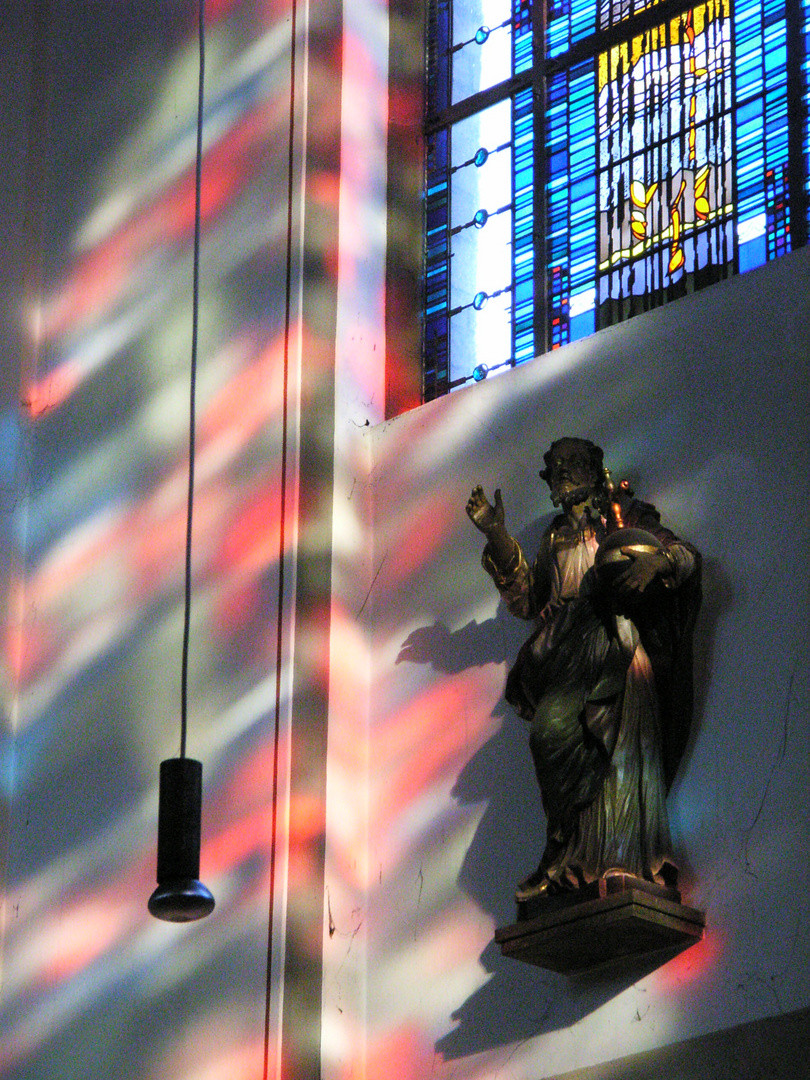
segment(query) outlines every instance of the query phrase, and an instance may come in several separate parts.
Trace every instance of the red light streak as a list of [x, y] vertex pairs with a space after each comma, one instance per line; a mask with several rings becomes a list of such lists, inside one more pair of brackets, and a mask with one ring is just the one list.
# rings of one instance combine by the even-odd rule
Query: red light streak
[[337, 209], [341, 193], [341, 185], [339, 176], [331, 172], [320, 171], [312, 174], [308, 180], [308, 191], [313, 200], [326, 207]]
[[235, 511], [230, 527], [223, 533], [221, 542], [212, 561], [212, 571], [237, 570], [241, 576], [253, 578], [275, 562], [278, 557], [280, 536], [279, 495], [280, 491], [278, 479], [274, 477], [272, 481], [251, 494]]
[[665, 990], [674, 991], [676, 987], [704, 978], [711, 969], [716, 969], [723, 951], [723, 943], [721, 933], [709, 926], [702, 940], [691, 946], [666, 963], [656, 974], [656, 978]]
[[35, 420], [46, 413], [59, 407], [74, 391], [81, 381], [82, 374], [77, 364], [68, 360], [55, 370], [32, 384], [29, 388], [23, 403], [30, 419]]
[[[245, 353], [245, 358], [240, 361], [242, 370], [235, 373], [210, 400], [198, 420], [197, 435], [199, 444], [204, 447], [211, 442], [218, 448], [227, 446], [241, 448], [272, 418], [280, 417], [283, 400], [283, 360], [284, 338], [280, 335], [268, 342], [253, 342], [246, 336], [228, 346], [228, 352]], [[221, 358], [223, 363], [227, 355]]]
[[436, 492], [432, 498], [426, 498], [415, 514], [408, 517], [407, 531], [387, 559], [385, 568], [387, 582], [392, 588], [418, 573], [436, 554], [447, 543], [447, 538], [458, 524], [458, 514], [456, 508], [449, 504], [441, 492]]
[[367, 1069], [366, 1080], [414, 1080], [425, 1080], [423, 1069], [425, 1061], [435, 1058], [429, 1041], [415, 1024], [408, 1024], [369, 1041], [367, 1059]]
[[455, 676], [444, 676], [441, 681], [412, 699], [402, 711], [387, 719], [375, 732], [375, 745], [387, 752], [376, 762], [372, 820], [375, 829], [382, 834], [390, 828], [394, 819], [422, 793], [428, 790], [442, 778], [455, 777], [474, 751], [477, 742], [496, 722], [481, 705], [488, 698], [497, 701], [501, 675], [500, 669], [490, 664], [490, 670], [480, 669]]
[[61, 909], [50, 919], [40, 924], [38, 932], [46, 943], [47, 955], [39, 974], [39, 985], [44, 988], [66, 982], [87, 968], [114, 947], [116, 943], [131, 931], [139, 919], [125, 891], [121, 895], [127, 898], [123, 904], [108, 892], [93, 898], [86, 898], [67, 910]]
[[257, 855], [269, 857], [272, 841], [268, 804], [259, 808], [252, 813], [244, 815], [206, 840], [201, 850], [201, 865], [205, 867], [205, 873], [214, 876], [219, 876], [235, 869]]
[[[61, 288], [43, 308], [43, 337], [46, 341], [71, 332], [99, 318], [120, 300], [144, 263], [153, 263], [156, 255], [187, 248], [194, 228], [195, 179], [193, 165], [189, 165], [183, 176], [142, 210], [139, 216], [130, 219], [101, 244], [79, 258]], [[276, 107], [273, 102], [262, 102], [204, 154], [201, 211], [203, 225], [210, 225], [234, 200], [262, 164], [268, 138], [273, 132]]]
[[240, 6], [242, 0], [206, 0], [205, 15], [205, 20], [206, 26], [213, 24], [223, 19], [234, 9]]

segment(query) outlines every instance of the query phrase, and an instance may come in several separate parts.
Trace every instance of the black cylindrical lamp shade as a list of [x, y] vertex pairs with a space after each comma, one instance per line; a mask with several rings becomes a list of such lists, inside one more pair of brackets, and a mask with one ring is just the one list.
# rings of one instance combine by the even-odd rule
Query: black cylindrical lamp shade
[[202, 918], [213, 910], [215, 903], [213, 895], [199, 880], [202, 790], [202, 765], [199, 761], [183, 757], [164, 760], [161, 764], [158, 830], [157, 887], [148, 901], [149, 912], [155, 917], [166, 921], [183, 922]]

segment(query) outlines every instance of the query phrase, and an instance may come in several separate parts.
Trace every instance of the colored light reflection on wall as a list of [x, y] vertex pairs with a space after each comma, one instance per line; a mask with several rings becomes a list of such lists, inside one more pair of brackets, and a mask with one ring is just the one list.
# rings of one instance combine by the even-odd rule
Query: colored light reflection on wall
[[[277, 1058], [276, 1029], [266, 1027], [268, 913], [273, 853], [277, 842], [276, 889], [306, 895], [322, 838], [322, 808], [295, 791], [281, 816], [293, 751], [284, 728], [276, 746], [273, 735], [280, 554], [292, 561], [295, 529], [281, 531], [284, 356], [305, 347], [314, 363], [329, 353], [315, 332], [285, 343], [287, 143], [290, 114], [290, 5], [209, 1], [203, 178], [201, 298], [191, 662], [189, 752], [205, 762], [202, 864], [218, 901], [209, 926], [182, 930], [152, 924], [144, 906], [154, 884], [157, 762], [177, 750], [190, 337], [196, 53], [195, 4], [162, 3], [80, 11], [52, 10], [44, 44], [50, 63], [49, 162], [42, 216], [42, 304], [27, 316], [39, 361], [22, 395], [26, 424], [19, 464], [28, 497], [17, 512], [15, 538], [25, 566], [12, 585], [19, 624], [5, 642], [5, 664], [17, 679], [18, 703], [0, 1033], [0, 1075], [10, 1080], [52, 1077], [254, 1080]], [[292, 919], [286, 961], [304, 970], [319, 953], [319, 943]], [[328, 84], [321, 56], [313, 56], [313, 79]], [[270, 994], [277, 999], [281, 957], [274, 958]], [[293, 672], [281, 667], [281, 712]]]

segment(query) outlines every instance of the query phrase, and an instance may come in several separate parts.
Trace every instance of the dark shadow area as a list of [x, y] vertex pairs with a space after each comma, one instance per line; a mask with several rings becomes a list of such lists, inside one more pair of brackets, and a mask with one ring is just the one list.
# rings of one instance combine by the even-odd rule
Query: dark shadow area
[[[492, 714], [501, 719], [501, 726], [464, 766], [452, 791], [460, 803], [487, 805], [466, 854], [458, 878], [459, 885], [500, 927], [516, 922], [515, 884], [537, 866], [545, 838], [545, 821], [528, 746], [528, 726], [501, 699]], [[670, 960], [677, 950], [621, 961], [584, 975], [565, 976], [504, 957], [493, 940], [480, 956], [480, 963], [492, 977], [451, 1014], [456, 1027], [438, 1040], [435, 1049], [447, 1059], [455, 1059], [570, 1026]], [[442, 622], [413, 631], [405, 641], [397, 661], [428, 664], [436, 671], [454, 673], [490, 662], [512, 662], [527, 635], [528, 624], [514, 618], [500, 604], [495, 617], [480, 624], [474, 621], [452, 633]], [[695, 716], [679, 776], [685, 770], [699, 731], [712, 665], [713, 645], [718, 624], [733, 602], [730, 578], [716, 559], [704, 559], [704, 597], [695, 638]], [[534, 554], [549, 518], [539, 520], [517, 537], [527, 555]]]
[[732, 606], [734, 599], [731, 579], [718, 559], [703, 557], [703, 599], [695, 630], [693, 647], [694, 653], [694, 715], [688, 739], [672, 789], [676, 790], [680, 779], [687, 772], [695, 744], [699, 733], [713, 667], [714, 645], [718, 624]]
[[[538, 864], [545, 832], [545, 820], [528, 745], [528, 727], [502, 698], [491, 715], [502, 720], [500, 728], [465, 765], [453, 789], [453, 796], [462, 804], [487, 804], [460, 871], [459, 884], [499, 924], [512, 922], [515, 917], [514, 886]], [[397, 662], [429, 664], [434, 670], [450, 674], [488, 663], [512, 662], [526, 637], [530, 623], [514, 618], [501, 603], [494, 617], [482, 623], [472, 621], [453, 633], [441, 622], [414, 630], [403, 643]], [[536, 521], [516, 536], [524, 550], [533, 553], [538, 547], [550, 516]]]
[[567, 976], [528, 965], [502, 956], [497, 945], [492, 941], [480, 956], [482, 965], [492, 977], [451, 1014], [457, 1026], [436, 1042], [435, 1049], [448, 1061], [571, 1026], [649, 974], [675, 955], [674, 951], [609, 965], [589, 973]]
[[557, 1076], [557, 1080], [648, 1080], [652, 1077], [676, 1077], [680, 1080], [735, 1080], [764, 1077], [770, 1080], [802, 1080], [809, 1075], [806, 1064], [810, 1042], [810, 1009], [804, 1008], [794, 1012], [761, 1019], [691, 1039], [597, 1065], [580, 1069]]
[[[510, 615], [503, 604], [499, 604], [494, 617], [480, 624], [473, 620], [457, 631], [452, 631], [442, 622], [436, 622], [432, 626], [420, 627], [411, 632], [402, 644], [396, 663], [408, 662], [430, 665], [433, 670], [450, 674], [489, 663], [498, 663], [512, 660], [526, 637], [529, 624]], [[545, 530], [551, 522], [553, 515], [547, 515], [514, 535], [530, 558], [539, 547]], [[482, 579], [486, 579], [486, 573], [481, 569]]]
[[450, 631], [446, 624], [438, 621], [432, 625], [415, 629], [404, 641], [396, 661], [397, 665], [404, 662], [430, 665], [434, 670], [448, 674], [454, 674], [470, 668], [490, 663], [499, 663], [508, 659], [508, 655], [505, 628], [498, 617], [482, 623], [473, 620], [457, 631]]

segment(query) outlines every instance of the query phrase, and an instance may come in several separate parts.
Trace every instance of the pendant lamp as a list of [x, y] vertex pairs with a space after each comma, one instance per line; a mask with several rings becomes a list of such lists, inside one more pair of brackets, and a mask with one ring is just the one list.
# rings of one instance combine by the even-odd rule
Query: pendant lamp
[[157, 875], [157, 885], [148, 902], [148, 910], [157, 919], [174, 922], [194, 921], [209, 914], [216, 904], [213, 895], [199, 879], [202, 793], [202, 763], [186, 756], [188, 663], [191, 595], [191, 550], [194, 490], [196, 379], [199, 300], [200, 224], [202, 143], [205, 55], [205, 2], [198, 0], [199, 68], [195, 193], [195, 220], [193, 262], [193, 298], [190, 394], [189, 474], [187, 508], [184, 622], [181, 681], [181, 745], [179, 757], [164, 760], [160, 767]]

